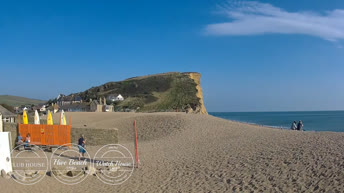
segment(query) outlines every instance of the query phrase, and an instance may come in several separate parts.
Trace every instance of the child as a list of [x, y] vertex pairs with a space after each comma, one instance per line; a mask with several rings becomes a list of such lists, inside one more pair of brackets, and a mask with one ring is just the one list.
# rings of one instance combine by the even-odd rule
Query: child
[[30, 133], [28, 133], [25, 139], [25, 143], [24, 147], [27, 147], [30, 142]]
[[83, 134], [82, 134], [79, 139], [78, 141], [79, 155], [79, 161], [81, 160], [81, 156], [84, 157], [84, 153], [86, 152], [84, 148], [85, 146], [86, 140]]

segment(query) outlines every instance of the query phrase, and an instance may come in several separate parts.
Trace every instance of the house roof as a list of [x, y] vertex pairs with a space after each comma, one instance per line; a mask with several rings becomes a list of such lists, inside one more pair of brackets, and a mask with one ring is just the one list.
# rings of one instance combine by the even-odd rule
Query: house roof
[[17, 115], [11, 112], [2, 106], [0, 104], [0, 112], [3, 116], [4, 117], [16, 117]]
[[69, 96], [64, 96], [59, 98], [58, 101], [82, 101], [82, 98], [81, 97], [77, 95], [78, 96], [71, 95]]
[[72, 101], [72, 98], [74, 97], [70, 96], [65, 96], [61, 97], [57, 100], [60, 101]]
[[113, 99], [122, 98], [124, 97], [120, 94], [112, 94], [108, 96], [107, 99], [112, 100]]
[[68, 104], [70, 105], [65, 105], [60, 107], [60, 108], [65, 110], [70, 109], [87, 109], [89, 108], [89, 104]]
[[111, 94], [106, 97], [108, 98], [115, 98], [119, 95], [117, 94]]
[[82, 101], [82, 98], [79, 96], [75, 96], [74, 99], [74, 101]]

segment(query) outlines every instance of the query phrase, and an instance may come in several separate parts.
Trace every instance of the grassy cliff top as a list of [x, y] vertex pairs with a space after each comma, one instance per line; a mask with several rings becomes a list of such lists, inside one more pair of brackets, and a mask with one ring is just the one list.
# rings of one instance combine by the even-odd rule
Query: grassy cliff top
[[126, 99], [123, 101], [115, 104], [115, 109], [118, 110], [128, 109], [133, 110], [148, 112], [175, 111], [184, 111], [189, 108], [195, 108], [200, 105], [200, 99], [197, 95], [197, 90], [196, 88], [197, 84], [194, 80], [190, 78], [190, 73], [169, 72], [169, 73], [157, 74], [130, 78], [122, 81], [114, 82], [109, 82], [100, 86], [93, 87], [83, 92], [74, 94], [81, 96], [84, 101], [95, 100], [112, 95], [120, 94]]
[[7, 95], [0, 95], [0, 104], [6, 104], [12, 106], [30, 105], [32, 104], [35, 105], [39, 104], [46, 103], [46, 101], [34, 99], [31, 99], [23, 97]]

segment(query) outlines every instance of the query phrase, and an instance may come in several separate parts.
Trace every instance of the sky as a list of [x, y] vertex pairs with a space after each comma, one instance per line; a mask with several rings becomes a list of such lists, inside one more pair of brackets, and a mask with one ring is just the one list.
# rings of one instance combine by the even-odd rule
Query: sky
[[326, 110], [344, 110], [344, 0], [300, 0], [296, 1], [274, 0], [255, 1], [227, 0], [179, 0], [169, 1], [165, 0], [89, 1], [85, 0], [62, 1], [0, 1], [0, 95], [5, 94], [41, 99], [55, 98], [59, 93], [68, 94], [83, 91], [93, 86], [97, 86], [112, 81], [118, 81], [135, 76], [175, 71], [182, 72], [196, 71], [202, 74], [201, 82], [206, 109], [211, 112], [262, 111], [303, 111]]

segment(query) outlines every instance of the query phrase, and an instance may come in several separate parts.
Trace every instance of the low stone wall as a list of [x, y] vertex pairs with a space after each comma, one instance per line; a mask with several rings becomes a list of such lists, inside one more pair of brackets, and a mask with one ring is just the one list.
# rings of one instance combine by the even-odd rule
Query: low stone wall
[[[118, 131], [116, 128], [106, 129], [81, 128], [71, 128], [71, 143], [78, 143], [78, 139], [79, 139], [81, 134], [84, 134], [87, 140], [87, 145], [101, 145], [114, 144], [118, 143]], [[18, 124], [16, 123], [4, 123], [4, 132], [11, 132], [12, 148], [16, 147], [15, 146], [15, 144], [18, 132]]]
[[78, 143], [78, 139], [80, 138], [81, 134], [84, 134], [86, 139], [86, 144], [89, 145], [101, 145], [114, 144], [118, 143], [118, 129], [114, 128], [108, 129], [102, 129], [84, 128], [71, 128], [71, 142], [74, 143]]
[[12, 141], [11, 148], [13, 149], [15, 147], [16, 137], [17, 139], [18, 127], [17, 129], [18, 124], [16, 123], [4, 123], [3, 126], [4, 132], [10, 132], [11, 134], [11, 143]]

